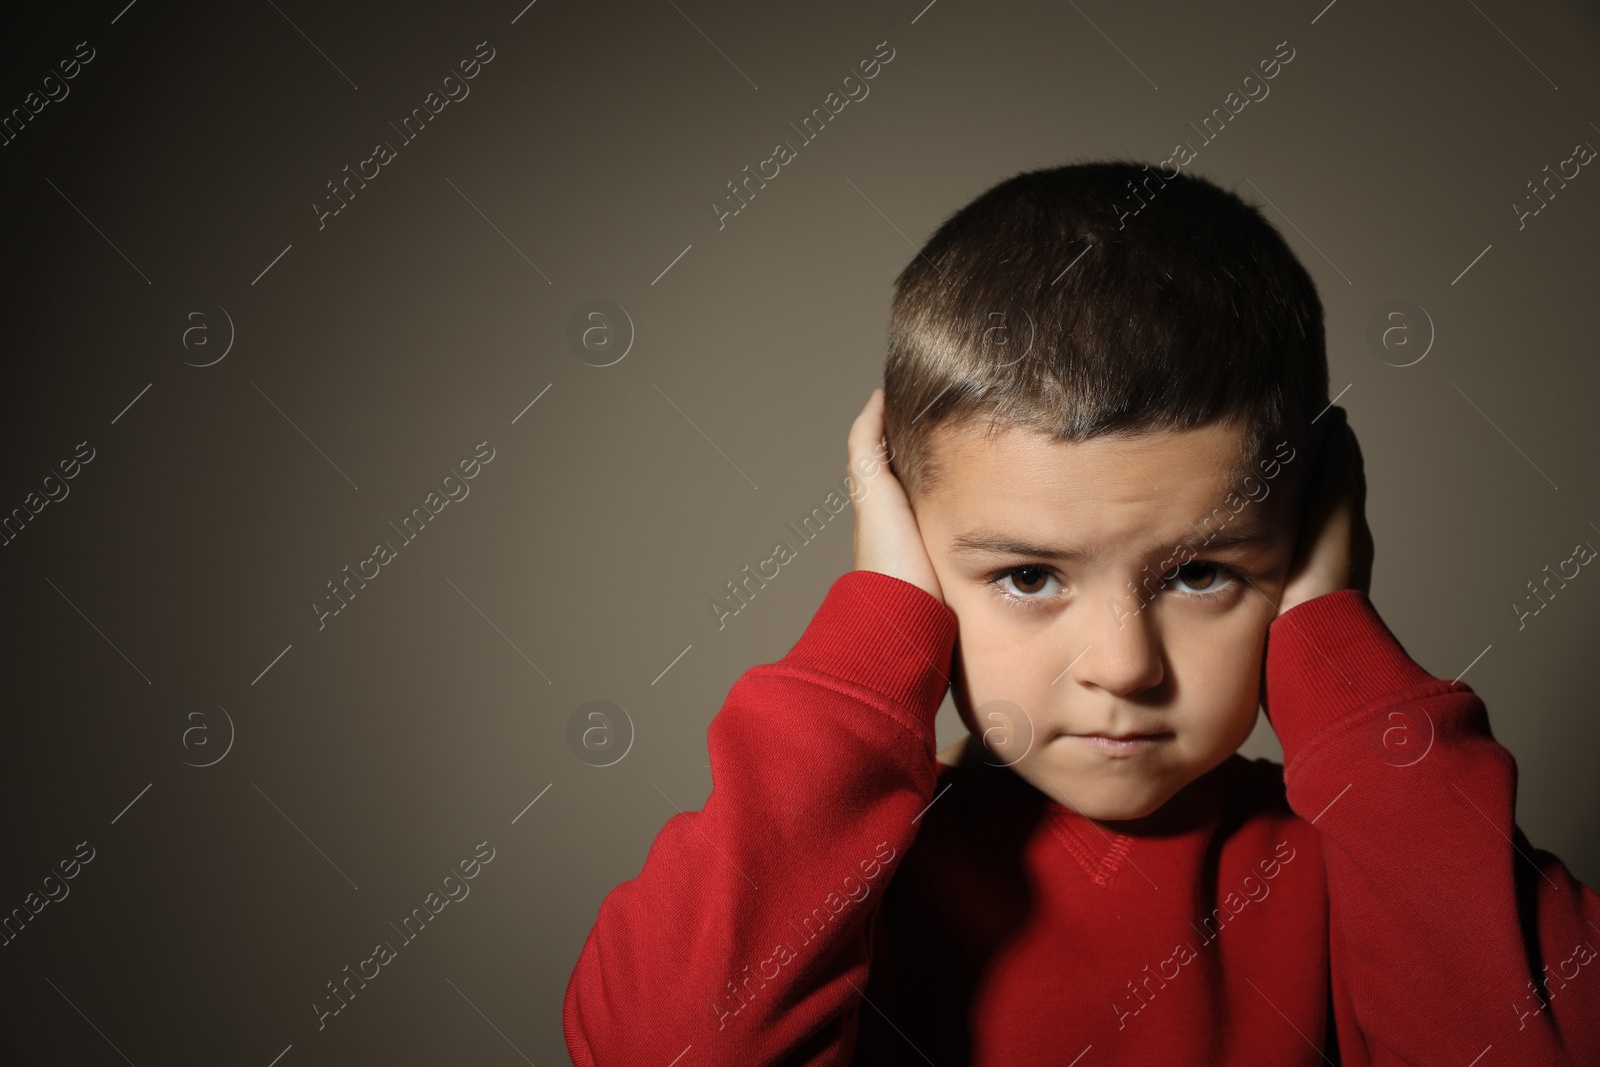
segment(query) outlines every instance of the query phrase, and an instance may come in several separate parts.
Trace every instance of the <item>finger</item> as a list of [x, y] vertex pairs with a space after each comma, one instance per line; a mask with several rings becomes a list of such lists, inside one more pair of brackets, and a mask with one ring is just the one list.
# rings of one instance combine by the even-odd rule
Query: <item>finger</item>
[[1327, 453], [1330, 442], [1340, 433], [1342, 428], [1347, 425], [1347, 411], [1338, 405], [1331, 405], [1318, 419], [1314, 460], [1319, 459]]
[[1348, 444], [1351, 455], [1351, 466], [1358, 499], [1364, 500], [1366, 493], [1366, 484], [1364, 472], [1364, 459], [1359, 440], [1355, 434], [1353, 428], [1349, 428]]
[[1330, 405], [1317, 419], [1313, 427], [1313, 437], [1307, 458], [1308, 469], [1305, 473], [1299, 510], [1291, 573], [1297, 572], [1311, 557], [1319, 534], [1337, 505], [1341, 489], [1338, 465], [1339, 434], [1344, 428], [1345, 411], [1336, 405]]
[[1332, 493], [1335, 497], [1341, 492], [1350, 461], [1350, 448], [1351, 431], [1348, 422], [1348, 411], [1337, 405], [1332, 405], [1323, 417], [1317, 445], [1317, 455], [1313, 457], [1316, 469], [1315, 482], [1323, 494]]
[[1333, 434], [1329, 442], [1329, 453], [1327, 467], [1330, 478], [1330, 489], [1338, 496], [1348, 495], [1359, 503], [1365, 496], [1364, 464], [1358, 441], [1345, 416], [1333, 429]]
[[852, 426], [847, 438], [848, 465], [852, 467], [857, 459], [864, 456], [877, 447], [883, 436], [883, 389], [874, 389]]

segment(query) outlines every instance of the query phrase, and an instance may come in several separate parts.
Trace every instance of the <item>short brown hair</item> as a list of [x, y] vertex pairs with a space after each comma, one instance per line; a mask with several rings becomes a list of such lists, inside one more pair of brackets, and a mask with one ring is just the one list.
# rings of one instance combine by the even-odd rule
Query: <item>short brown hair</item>
[[1220, 421], [1245, 426], [1244, 445], [1236, 470], [1242, 478], [1262, 450], [1281, 437], [1299, 444], [1309, 440], [1309, 422], [1327, 403], [1328, 382], [1321, 301], [1309, 274], [1258, 208], [1203, 178], [1112, 159], [1023, 172], [994, 186], [947, 219], [895, 279], [885, 374], [885, 429], [896, 475], [913, 498], [937, 486], [940, 473], [929, 444], [936, 430], [987, 415], [989, 432], [1018, 425], [1070, 442], [1101, 435], [1188, 429]]

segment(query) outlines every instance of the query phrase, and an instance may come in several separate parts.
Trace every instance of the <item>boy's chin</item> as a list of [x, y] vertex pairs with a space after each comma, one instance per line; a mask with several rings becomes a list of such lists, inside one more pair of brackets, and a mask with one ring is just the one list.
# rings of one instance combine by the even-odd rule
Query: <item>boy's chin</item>
[[1092, 820], [1103, 822], [1129, 821], [1141, 819], [1154, 814], [1161, 809], [1170, 798], [1164, 794], [1160, 798], [1136, 803], [1113, 801], [1101, 805], [1093, 804], [1080, 805], [1077, 809], [1079, 813]]
[[1027, 772], [1032, 769], [1019, 764], [1013, 769], [1051, 799], [1092, 820], [1100, 822], [1115, 822], [1142, 819], [1159, 811], [1178, 791], [1167, 783], [1153, 781], [1147, 784], [1124, 781], [1106, 783], [1101, 785], [1079, 781], [1070, 784], [1055, 780], [1051, 774], [1039, 777]]
[[1144, 818], [1153, 814], [1162, 808], [1170, 796], [1164, 793], [1156, 797], [1124, 798], [1114, 798], [1096, 802], [1072, 802], [1078, 813], [1092, 820], [1104, 822], [1130, 821]]

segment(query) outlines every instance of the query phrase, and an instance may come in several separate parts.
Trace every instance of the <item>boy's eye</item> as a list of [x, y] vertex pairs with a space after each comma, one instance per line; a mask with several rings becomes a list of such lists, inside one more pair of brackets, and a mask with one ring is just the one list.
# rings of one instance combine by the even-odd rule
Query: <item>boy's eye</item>
[[[1187, 585], [1197, 590], [1204, 591], [1214, 584], [1220, 572], [1214, 564], [1198, 564], [1191, 562], [1176, 567], [1170, 576], [1177, 578]], [[1196, 571], [1201, 572], [1202, 578], [1196, 578]]]
[[1164, 580], [1170, 582], [1176, 581], [1187, 587], [1189, 592], [1198, 595], [1213, 595], [1228, 587], [1229, 582], [1234, 576], [1230, 569], [1214, 562], [1192, 561], [1173, 568], [1163, 576]]
[[1012, 589], [1024, 599], [1034, 599], [1045, 593], [1049, 583], [1055, 580], [1046, 568], [1038, 565], [1027, 565], [1008, 569], [998, 576], [997, 582], [1010, 582]]

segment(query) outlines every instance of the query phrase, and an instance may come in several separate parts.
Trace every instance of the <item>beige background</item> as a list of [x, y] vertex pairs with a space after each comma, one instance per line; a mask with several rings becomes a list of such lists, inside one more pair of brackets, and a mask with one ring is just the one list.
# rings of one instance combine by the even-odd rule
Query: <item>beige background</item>
[[[1017, 170], [1107, 156], [1166, 157], [1181, 138], [1201, 149], [1192, 169], [1260, 203], [1319, 281], [1333, 378], [1365, 449], [1377, 556], [1372, 599], [1411, 653], [1436, 676], [1466, 674], [1519, 767], [1518, 824], [1590, 885], [1600, 881], [1600, 696], [1593, 671], [1600, 579], [1587, 570], [1519, 632], [1513, 604], [1581, 539], [1600, 546], [1593, 308], [1600, 178], [1589, 166], [1520, 231], [1511, 204], [1581, 140], [1599, 146], [1595, 11], [1579, 3], [1225, 4], [718, 3], [374, 5], [112, 3], [14, 20], [0, 67], [0, 107], [13, 108], [83, 39], [96, 56], [0, 153], [4, 216], [6, 429], [0, 507], [17, 507], [82, 440], [96, 457], [0, 554], [5, 620], [7, 852], [0, 907], [12, 909], [84, 840], [96, 856], [0, 955], [0, 1056], [16, 1063], [564, 1063], [560, 997], [603, 894], [637, 871], [663, 821], [707, 797], [706, 727], [741, 671], [784, 655], [850, 557], [850, 514], [843, 514], [719, 633], [706, 603], [822, 499], [843, 473], [845, 431], [880, 375], [891, 278], [946, 215]], [[320, 1033], [311, 1003], [482, 840], [496, 851], [461, 900]], [[709, 203], [885, 40], [896, 52], [870, 87], [720, 231]], [[310, 605], [483, 440], [496, 458], [323, 630]], [[320, 232], [311, 204], [483, 40], [496, 58]], [[597, 298], [624, 308], [637, 333], [625, 358], [603, 369], [580, 361], [565, 340], [573, 310]], [[1364, 340], [1373, 311], [1398, 298], [1423, 306], [1438, 336], [1420, 364], [1388, 366]], [[573, 710], [596, 698], [624, 707], [635, 730], [625, 758], [589, 767], [566, 744]], [[1284, 40], [1297, 55], [1210, 146], [1190, 129]], [[1246, 753], [1278, 755], [1264, 722]], [[947, 706], [940, 743], [962, 729]]]

